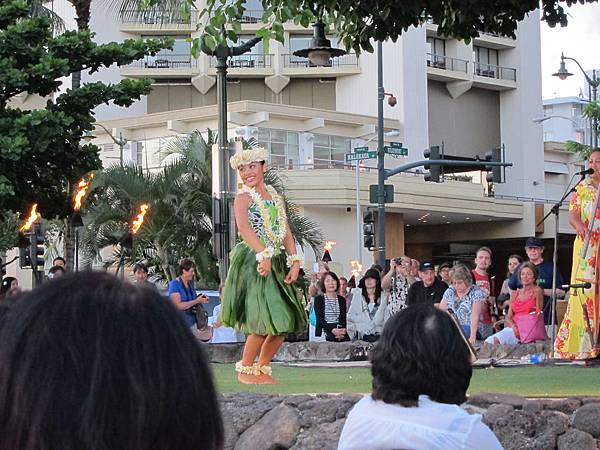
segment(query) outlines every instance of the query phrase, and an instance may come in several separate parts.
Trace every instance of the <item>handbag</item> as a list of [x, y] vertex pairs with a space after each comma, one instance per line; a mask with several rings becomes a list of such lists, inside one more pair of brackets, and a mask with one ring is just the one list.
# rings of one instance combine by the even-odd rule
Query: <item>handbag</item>
[[534, 314], [520, 314], [513, 316], [513, 321], [516, 325], [519, 332], [519, 341], [522, 343], [531, 343], [540, 340], [546, 340], [547, 336], [542, 313], [536, 313]]
[[198, 304], [194, 307], [194, 311], [196, 318], [196, 323], [197, 329], [201, 331], [207, 327], [208, 325], [208, 313], [204, 308], [202, 304]]

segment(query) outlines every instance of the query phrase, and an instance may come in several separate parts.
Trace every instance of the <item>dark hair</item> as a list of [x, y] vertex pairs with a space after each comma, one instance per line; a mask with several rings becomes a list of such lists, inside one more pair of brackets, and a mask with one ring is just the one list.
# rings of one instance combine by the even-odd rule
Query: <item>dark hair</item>
[[13, 281], [17, 280], [15, 277], [7, 276], [2, 279], [2, 281], [0, 285], [0, 300], [4, 299], [11, 287]]
[[120, 449], [124, 450], [221, 449], [223, 444], [223, 427], [211, 374], [204, 351], [172, 304], [152, 289], [125, 282], [108, 273], [80, 272], [62, 277], [27, 294], [9, 309], [0, 333], [0, 425], [1, 447], [14, 450], [54, 449], [71, 450]]
[[133, 267], [133, 273], [140, 271], [147, 273], [149, 272], [148, 268], [144, 263], [138, 262]]
[[177, 269], [178, 275], [182, 274], [184, 270], [188, 270], [196, 267], [194, 262], [192, 259], [188, 258], [184, 258], [179, 261], [178, 270]]
[[62, 261], [66, 266], [66, 261], [63, 257], [59, 256], [58, 256], [53, 259], [53, 265], [56, 265], [56, 261]]
[[[520, 255], [516, 254], [511, 254], [507, 259], [507, 263], [510, 259], [514, 259], [513, 258], [518, 260], [519, 264], [523, 263], [523, 259]], [[507, 277], [509, 277], [512, 275], [507, 269]]]
[[402, 310], [388, 320], [380, 338], [372, 353], [373, 399], [408, 407], [418, 406], [418, 395], [427, 395], [433, 401], [442, 403], [459, 405], [465, 402], [466, 394], [472, 374], [471, 355], [460, 331], [447, 313], [427, 304], [418, 304]]
[[65, 268], [61, 266], [56, 265], [50, 268], [48, 273], [53, 275], [54, 274], [57, 272], [62, 271], [63, 275], [67, 273], [66, 272]]
[[324, 274], [323, 275], [319, 281], [318, 286], [319, 289], [324, 295], [325, 291], [325, 279], [327, 276], [331, 276], [336, 282], [336, 292], [339, 291], [340, 285], [340, 280], [338, 276], [333, 272], [329, 271]]
[[534, 284], [539, 277], [539, 271], [535, 264], [534, 264], [529, 261], [522, 263], [519, 269], [518, 276], [517, 274], [519, 282], [521, 282], [521, 273], [523, 269], [523, 268], [527, 268], [531, 270], [534, 276]]
[[370, 300], [364, 280], [368, 278], [372, 278], [376, 280], [375, 297], [375, 304], [379, 304], [380, 302], [382, 290], [381, 283], [381, 279], [379, 271], [372, 267], [366, 271], [363, 277], [359, 282], [358, 287], [361, 288], [362, 296], [368, 304]]
[[370, 268], [370, 269], [374, 269], [381, 273], [382, 271], [383, 273], [383, 267], [379, 264], [373, 264]]

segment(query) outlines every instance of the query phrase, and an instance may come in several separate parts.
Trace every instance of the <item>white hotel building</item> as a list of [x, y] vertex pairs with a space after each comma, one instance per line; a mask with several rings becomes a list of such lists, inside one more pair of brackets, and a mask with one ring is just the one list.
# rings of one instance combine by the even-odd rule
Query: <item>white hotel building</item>
[[[553, 220], [536, 228], [536, 223], [573, 172], [580, 168], [571, 155], [550, 148], [545, 154], [541, 126], [531, 120], [542, 115], [540, 48], [540, 18], [537, 10], [519, 24], [516, 39], [484, 34], [469, 43], [438, 35], [435, 23], [409, 29], [394, 43], [383, 44], [384, 89], [398, 98], [396, 107], [385, 106], [385, 132], [397, 130], [400, 136], [392, 138], [410, 149], [408, 157], [386, 158], [387, 169], [423, 158], [423, 150], [434, 145], [443, 146], [446, 155], [480, 157], [493, 147], [504, 146], [506, 160], [514, 164], [506, 172], [506, 183], [493, 186], [494, 196], [489, 196], [484, 172], [469, 173], [470, 181], [446, 179], [444, 183], [428, 183], [417, 173], [397, 175], [387, 181], [394, 185], [395, 201], [386, 207], [386, 242], [388, 259], [405, 253], [417, 258], [451, 259], [471, 253], [476, 245], [490, 245], [496, 252], [498, 264], [503, 265], [509, 252], [522, 251], [523, 239], [534, 234], [547, 239], [554, 235]], [[250, 53], [231, 59], [228, 75], [228, 128], [230, 137], [254, 137], [270, 150], [270, 165], [283, 169], [292, 199], [303, 208], [305, 214], [319, 222], [327, 239], [338, 241], [331, 255], [343, 273], [349, 273], [349, 262], [356, 258], [369, 265], [375, 256], [365, 248], [357, 256], [356, 189], [354, 170], [344, 162], [344, 154], [366, 143], [374, 149], [377, 118], [377, 59], [375, 54], [347, 55], [331, 61], [330, 67], [311, 67], [305, 59], [291, 55], [294, 51], [308, 46], [312, 31], [290, 23], [286, 25], [285, 45], [272, 41], [266, 54], [260, 44]], [[150, 17], [132, 20], [107, 16], [104, 4], [92, 2], [91, 25], [98, 43], [135, 37], [172, 36], [176, 41], [174, 49], [124, 67], [111, 67], [83, 80], [117, 81], [122, 77], [155, 79], [153, 92], [126, 110], [112, 107], [98, 108], [98, 121], [129, 140], [124, 157], [149, 169], [160, 168], [159, 150], [170, 137], [196, 130], [217, 129], [216, 83], [214, 61], [206, 55], [193, 58], [187, 38], [198, 36], [195, 12], [190, 20], [176, 19], [161, 25]], [[375, 161], [368, 161], [360, 176], [361, 209], [369, 207], [369, 185], [376, 183]], [[119, 153], [109, 136], [98, 127], [96, 143], [102, 147], [102, 159], [109, 164]], [[243, 31], [250, 38], [258, 27], [261, 11], [248, 8]], [[563, 212], [559, 232], [571, 233]], [[307, 254], [307, 264], [315, 257]]]

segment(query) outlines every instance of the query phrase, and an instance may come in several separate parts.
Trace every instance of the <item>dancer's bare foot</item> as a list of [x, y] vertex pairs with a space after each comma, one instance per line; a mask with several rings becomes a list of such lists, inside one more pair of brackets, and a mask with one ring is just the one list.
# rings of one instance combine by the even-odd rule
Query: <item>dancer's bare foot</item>
[[238, 375], [238, 381], [243, 384], [251, 385], [262, 384], [266, 384], [262, 382], [261, 381], [258, 376], [252, 374], [240, 373]]
[[272, 376], [265, 373], [262, 373], [256, 377], [260, 380], [260, 384], [266, 384], [271, 385], [278, 384], [277, 380], [272, 377]]

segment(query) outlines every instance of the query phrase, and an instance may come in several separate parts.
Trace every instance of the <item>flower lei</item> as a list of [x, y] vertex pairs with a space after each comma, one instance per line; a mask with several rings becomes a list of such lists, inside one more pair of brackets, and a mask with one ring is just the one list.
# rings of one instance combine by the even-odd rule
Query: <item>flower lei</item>
[[274, 231], [271, 221], [270, 213], [265, 201], [257, 191], [253, 188], [246, 186], [243, 187], [241, 192], [249, 194], [257, 208], [262, 219], [267, 241], [266, 246], [274, 249], [279, 247], [283, 241], [287, 232], [286, 225], [286, 216], [284, 203], [282, 198], [271, 185], [266, 185], [266, 189], [272, 198], [278, 211], [277, 222], [278, 225], [277, 232]]

